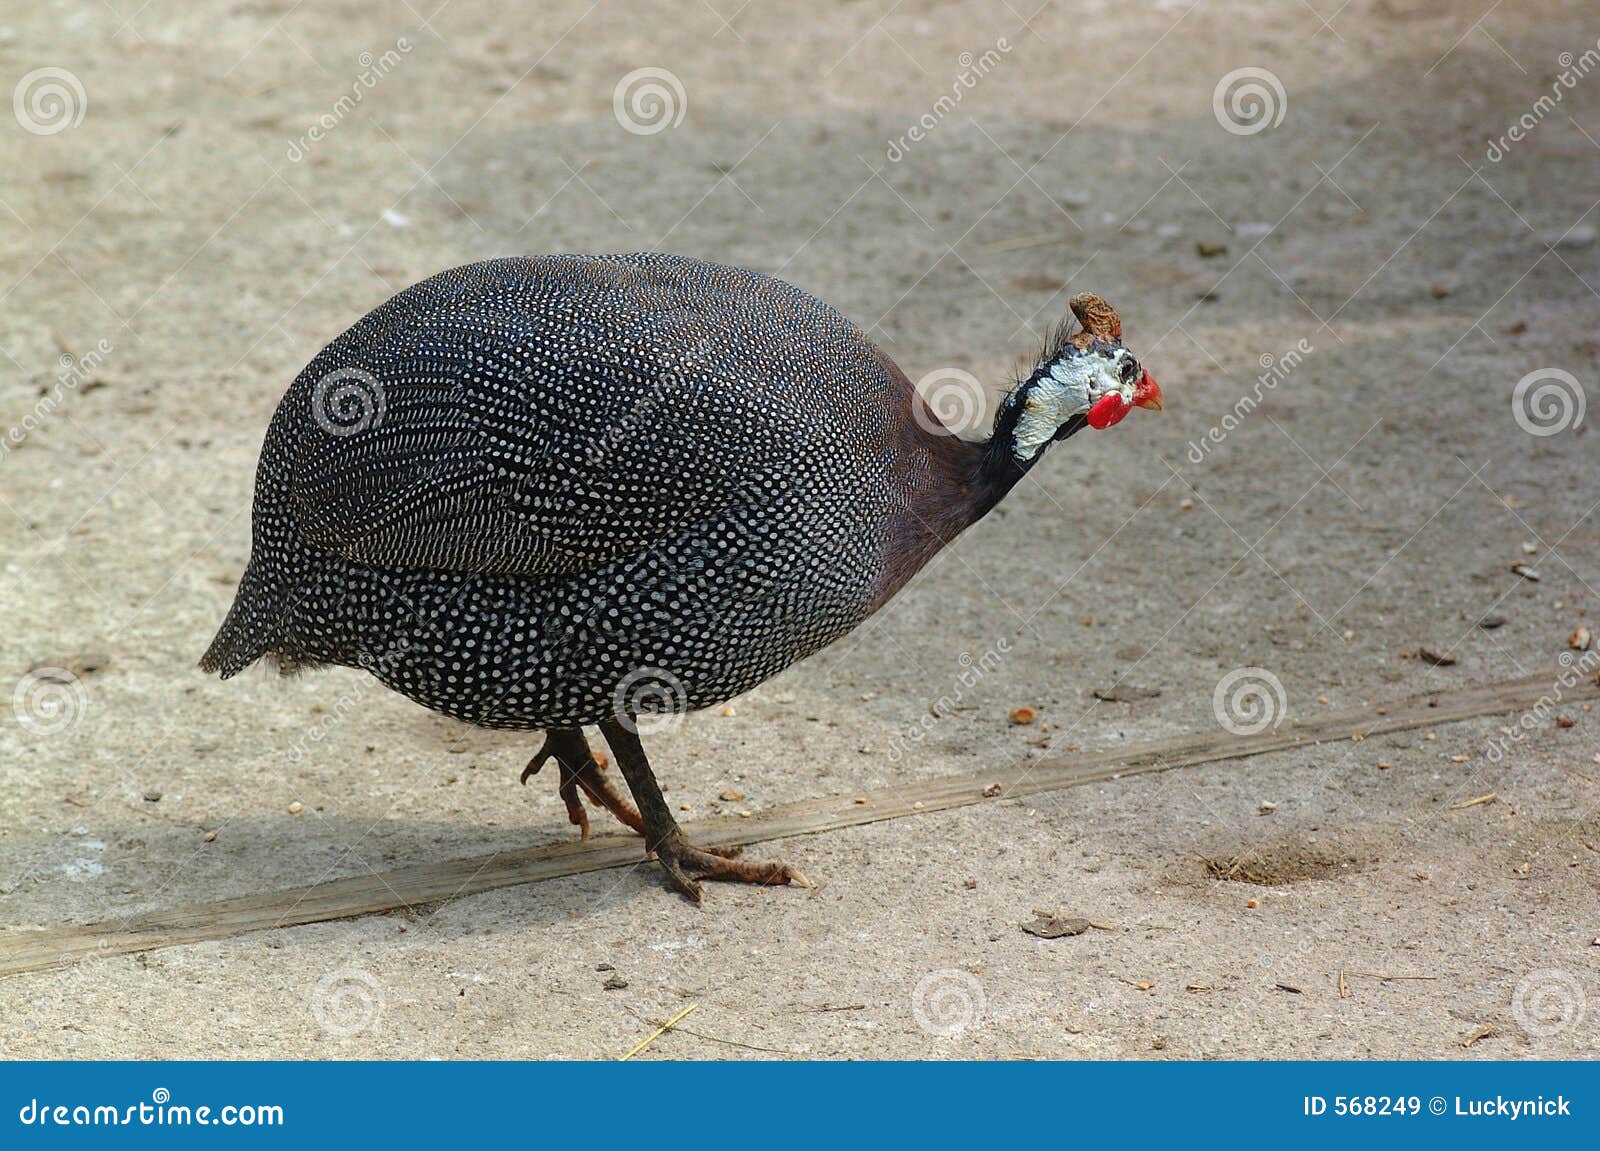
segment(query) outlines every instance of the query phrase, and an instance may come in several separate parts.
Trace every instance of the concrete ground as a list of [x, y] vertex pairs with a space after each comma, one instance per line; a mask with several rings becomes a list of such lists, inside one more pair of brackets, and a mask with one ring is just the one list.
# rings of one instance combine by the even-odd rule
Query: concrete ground
[[[0, 700], [0, 924], [57, 925], [570, 838], [554, 786], [515, 786], [535, 741], [467, 728], [423, 711], [353, 671], [217, 682], [195, 669], [247, 558], [253, 462], [278, 395], [319, 346], [397, 290], [448, 265], [519, 252], [667, 249], [773, 272], [819, 294], [870, 330], [914, 379], [953, 367], [1000, 387], [1080, 289], [1113, 299], [1169, 408], [1072, 441], [858, 633], [732, 704], [691, 718], [650, 745], [672, 800], [707, 814], [1249, 722], [1221, 682], [1260, 686], [1270, 722], [1432, 689], [1592, 665], [1567, 640], [1600, 615], [1595, 428], [1600, 270], [1600, 70], [1592, 5], [1542, 1], [1469, 8], [1439, 0], [960, 3], [827, 0], [811, 7], [548, 2], [520, 14], [482, 0], [326, 5], [113, 2], [10, 6], [0, 21], [0, 77], [16, 97], [0, 132]], [[1122, 781], [773, 844], [822, 885], [814, 891], [713, 887], [702, 910], [666, 893], [652, 865], [518, 887], [414, 910], [103, 960], [0, 982], [0, 1053], [13, 1057], [616, 1057], [690, 1003], [699, 1007], [646, 1058], [1593, 1057], [1600, 1030], [1600, 716], [1561, 704], [1503, 735], [1509, 716]], [[1105, 929], [1044, 941], [1019, 928], [1039, 907], [1085, 916]]]

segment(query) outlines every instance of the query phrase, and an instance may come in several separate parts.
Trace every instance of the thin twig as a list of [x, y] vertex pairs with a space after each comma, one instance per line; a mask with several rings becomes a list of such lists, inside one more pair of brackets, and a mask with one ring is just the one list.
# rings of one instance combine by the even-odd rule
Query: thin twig
[[685, 1028], [676, 1028], [678, 1033], [692, 1036], [712, 1042], [760, 1052], [797, 1056], [801, 1053], [792, 1050], [754, 1045], [715, 1036]]
[[169, 815], [154, 808], [147, 802], [143, 805], [123, 804], [126, 809], [144, 816], [164, 821], [172, 825], [207, 832], [211, 830], [211, 826], [206, 824]]
[[989, 254], [1011, 252], [1037, 247], [1069, 242], [1076, 238], [1074, 234], [1063, 232], [1053, 232], [1013, 238], [979, 245], [975, 250], [982, 254]]
[[619, 1061], [628, 1061], [644, 1050], [659, 1037], [671, 1029], [680, 1021], [697, 1009], [698, 1003], [690, 1005], [662, 1024], [649, 1036], [621, 1057]]

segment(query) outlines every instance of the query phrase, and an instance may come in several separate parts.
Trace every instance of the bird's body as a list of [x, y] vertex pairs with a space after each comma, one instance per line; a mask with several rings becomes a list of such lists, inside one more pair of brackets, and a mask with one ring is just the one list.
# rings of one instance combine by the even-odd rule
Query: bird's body
[[[324, 664], [359, 666], [426, 707], [487, 727], [563, 732], [652, 712], [701, 709], [743, 692], [849, 632], [880, 607], [932, 554], [987, 510], [1034, 461], [1009, 450], [1038, 406], [1015, 392], [989, 445], [951, 438], [902, 374], [849, 320], [799, 288], [755, 273], [662, 254], [492, 260], [445, 272], [394, 296], [324, 349], [293, 383], [272, 419], [257, 472], [252, 554], [234, 605], [201, 665], [229, 676], [265, 655], [287, 671]], [[1062, 417], [1058, 439], [1084, 425], [1082, 412]], [[1059, 342], [1057, 362], [1083, 358]]]
[[616, 689], [630, 674], [650, 705], [694, 710], [737, 695], [858, 626], [892, 590], [887, 553], [930, 466], [905, 451], [911, 386], [843, 316], [798, 288], [757, 274], [670, 256], [499, 259], [443, 273], [392, 299], [331, 344], [302, 373], [283, 400], [264, 445], [256, 492], [256, 545], [238, 604], [206, 660], [227, 675], [265, 654], [289, 669], [325, 663], [362, 666], [421, 704], [483, 726], [526, 729], [591, 724], [613, 713]]

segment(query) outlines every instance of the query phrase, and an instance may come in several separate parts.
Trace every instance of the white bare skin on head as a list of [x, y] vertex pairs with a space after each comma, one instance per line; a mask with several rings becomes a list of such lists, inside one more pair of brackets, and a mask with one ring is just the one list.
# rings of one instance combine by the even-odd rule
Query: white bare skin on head
[[1012, 449], [1018, 460], [1031, 461], [1071, 417], [1086, 413], [1094, 403], [1109, 392], [1120, 391], [1124, 399], [1131, 402], [1138, 374], [1135, 370], [1125, 382], [1122, 378], [1124, 364], [1133, 362], [1132, 354], [1119, 347], [1109, 356], [1094, 350], [1062, 357], [1028, 389], [1013, 439]]

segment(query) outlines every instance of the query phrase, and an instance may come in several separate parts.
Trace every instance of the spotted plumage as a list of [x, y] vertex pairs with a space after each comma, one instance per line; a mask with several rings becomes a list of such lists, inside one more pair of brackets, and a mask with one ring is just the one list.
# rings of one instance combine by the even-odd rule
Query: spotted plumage
[[[445, 272], [394, 296], [325, 348], [290, 386], [270, 424], [257, 471], [251, 556], [233, 606], [201, 664], [227, 678], [264, 656], [287, 672], [329, 663], [362, 668], [422, 705], [485, 727], [563, 732], [652, 712], [701, 709], [743, 692], [856, 628], [946, 542], [987, 510], [1039, 455], [1010, 450], [1019, 420], [1063, 437], [1083, 425], [1083, 411], [1056, 411], [1056, 394], [1095, 398], [1115, 383], [1120, 341], [1085, 324], [1084, 340], [1062, 341], [1007, 401], [988, 445], [948, 436], [901, 372], [846, 318], [797, 287], [756, 273], [668, 255], [496, 259]], [[561, 759], [575, 780], [588, 753], [579, 734]]]

